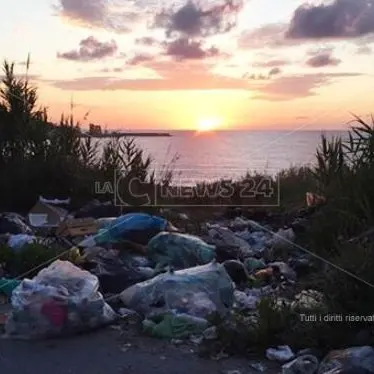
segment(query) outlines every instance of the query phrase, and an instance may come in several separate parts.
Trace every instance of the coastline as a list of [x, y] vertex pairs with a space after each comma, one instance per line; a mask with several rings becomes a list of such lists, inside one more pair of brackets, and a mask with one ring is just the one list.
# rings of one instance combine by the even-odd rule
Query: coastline
[[117, 133], [99, 134], [95, 135], [87, 134], [81, 134], [80, 137], [83, 138], [91, 137], [92, 138], [112, 138], [133, 137], [169, 137], [173, 136], [169, 133], [159, 133], [149, 132], [145, 133], [137, 132], [128, 132], [126, 133]]

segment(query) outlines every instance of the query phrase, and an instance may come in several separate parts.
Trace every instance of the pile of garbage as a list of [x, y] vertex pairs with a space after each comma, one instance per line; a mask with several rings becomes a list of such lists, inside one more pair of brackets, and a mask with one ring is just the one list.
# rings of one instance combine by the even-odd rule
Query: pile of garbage
[[[164, 216], [135, 212], [114, 216], [108, 216], [116, 210], [108, 204], [93, 203], [74, 213], [56, 209], [50, 201], [40, 199], [33, 213], [29, 213], [29, 220], [12, 213], [0, 214], [0, 237], [14, 251], [20, 252], [28, 244], [53, 238], [67, 243], [69, 252], [77, 254], [73, 262], [57, 259], [43, 269], [33, 278], [11, 279], [0, 277], [0, 292], [10, 299], [11, 312], [5, 323], [5, 336], [25, 339], [63, 336], [107, 326], [125, 315], [136, 315], [141, 322], [143, 331], [155, 337], [173, 339], [185, 339], [197, 336], [213, 338], [216, 334], [211, 322], [211, 316], [218, 316], [224, 320], [234, 311], [255, 311], [262, 298], [271, 295], [281, 296], [284, 291], [293, 291], [298, 278], [312, 269], [312, 262], [309, 257], [295, 249], [294, 243], [296, 235], [293, 225], [280, 228], [274, 233], [270, 225], [241, 217], [226, 219], [221, 217], [201, 225], [197, 234], [177, 228]], [[313, 354], [294, 354], [288, 346], [267, 349], [266, 358], [284, 363], [283, 374], [326, 374], [349, 373], [338, 368], [336, 362], [344, 361], [344, 367], [354, 368], [358, 361], [363, 373], [373, 373], [374, 352], [370, 347], [353, 348], [346, 353], [334, 356], [334, 364], [330, 365], [329, 356], [321, 364]], [[298, 294], [294, 292], [287, 302], [292, 309], [300, 311], [324, 306], [324, 296], [314, 290], [305, 290]], [[276, 253], [293, 250], [288, 262], [281, 261]], [[189, 221], [188, 216], [184, 214], [183, 221]]]
[[[64, 335], [97, 327], [114, 321], [118, 315], [105, 300], [119, 299], [121, 305], [139, 314], [144, 321], [144, 329], [158, 337], [178, 337], [188, 335], [189, 332], [209, 328], [208, 317], [216, 313], [225, 319], [233, 308], [255, 310], [257, 304], [266, 293], [266, 287], [273, 283], [294, 283], [298, 274], [288, 263], [267, 261], [265, 257], [271, 250], [290, 246], [296, 237], [292, 228], [281, 229], [274, 235], [271, 230], [254, 221], [239, 217], [229, 220], [220, 219], [203, 224], [199, 235], [182, 232], [164, 217], [138, 212], [127, 213], [116, 217], [109, 217], [104, 214], [114, 212], [110, 204], [91, 203], [77, 212], [69, 214], [67, 209], [56, 208], [55, 204], [64, 202], [40, 198], [27, 219], [15, 214], [2, 214], [0, 233], [7, 236], [7, 245], [15, 251], [21, 251], [24, 246], [42, 239], [40, 232], [49, 225], [55, 237], [63, 237], [70, 245], [70, 251], [76, 254], [74, 263], [57, 260], [42, 270], [32, 279], [26, 278], [15, 284], [11, 296], [12, 312], [5, 327], [6, 335], [32, 338]], [[254, 288], [249, 285], [255, 279], [261, 281], [264, 287]], [[188, 215], [183, 215], [184, 222], [189, 220]], [[181, 325], [185, 326], [185, 331], [181, 332]]]

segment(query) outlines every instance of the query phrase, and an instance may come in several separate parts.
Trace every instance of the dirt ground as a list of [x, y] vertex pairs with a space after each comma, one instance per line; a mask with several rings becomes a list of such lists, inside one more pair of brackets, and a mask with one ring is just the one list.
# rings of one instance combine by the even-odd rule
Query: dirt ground
[[[217, 361], [209, 359], [199, 358], [197, 354], [193, 352], [194, 345], [173, 345], [172, 343], [146, 337], [122, 336], [119, 331], [114, 328], [108, 328], [93, 333], [56, 340], [34, 341], [20, 341], [0, 339], [0, 373], [5, 374], [38, 374], [42, 373], [65, 374], [179, 374], [205, 374], [209, 373], [240, 374], [262, 373], [252, 368], [250, 364], [259, 361], [251, 361], [244, 358], [230, 358]], [[267, 367], [266, 374], [275, 374], [280, 372], [279, 366], [268, 361], [262, 363]]]

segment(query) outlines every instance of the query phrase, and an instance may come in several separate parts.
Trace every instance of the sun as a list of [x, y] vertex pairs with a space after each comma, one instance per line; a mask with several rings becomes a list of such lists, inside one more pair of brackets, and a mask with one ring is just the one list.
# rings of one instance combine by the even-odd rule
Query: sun
[[222, 119], [218, 117], [205, 117], [207, 118], [202, 118], [198, 121], [197, 126], [197, 131], [200, 132], [204, 132], [216, 130], [221, 124], [222, 123]]

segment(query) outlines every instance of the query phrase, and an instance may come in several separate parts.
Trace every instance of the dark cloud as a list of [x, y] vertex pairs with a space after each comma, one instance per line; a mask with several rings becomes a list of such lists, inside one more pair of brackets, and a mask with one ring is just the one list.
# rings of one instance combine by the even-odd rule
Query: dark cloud
[[333, 57], [331, 53], [327, 52], [322, 52], [324, 53], [319, 53], [311, 57], [306, 61], [306, 65], [310, 67], [317, 68], [328, 66], [338, 66], [341, 62], [341, 60]]
[[166, 48], [165, 54], [174, 58], [178, 60], [195, 59], [201, 59], [211, 57], [218, 56], [220, 53], [218, 49], [214, 47], [207, 49], [203, 49], [201, 42], [194, 41], [187, 38], [180, 38], [165, 44]]
[[127, 60], [127, 64], [130, 65], [139, 65], [146, 62], [152, 61], [154, 58], [153, 56], [144, 54], [138, 54]]
[[272, 59], [274, 60], [256, 62], [256, 63], [253, 64], [254, 67], [267, 68], [278, 68], [290, 64], [290, 61], [282, 59]]
[[361, 55], [371, 55], [373, 51], [370, 47], [366, 46], [361, 46], [357, 48], [356, 53], [356, 54]]
[[152, 46], [157, 45], [159, 44], [158, 40], [152, 37], [146, 36], [136, 39], [136, 44], [138, 44], [146, 46]]
[[262, 81], [269, 80], [269, 76], [268, 75], [260, 74], [251, 73], [247, 73], [243, 75], [243, 79], [245, 79], [251, 81]]
[[99, 72], [106, 73], [110, 73], [114, 72], [115, 73], [119, 73], [124, 71], [124, 68], [122, 67], [117, 67], [113, 68], [103, 68], [99, 70]]
[[279, 67], [275, 67], [271, 69], [268, 74], [270, 77], [275, 76], [281, 74], [281, 69]]
[[189, 1], [181, 7], [174, 9], [169, 8], [155, 15], [154, 27], [165, 28], [167, 36], [180, 35], [188, 37], [198, 37], [227, 32], [236, 27], [236, 16], [243, 6], [243, 0], [220, 0], [211, 2], [207, 5], [202, 2], [204, 5]]
[[69, 60], [85, 62], [102, 59], [107, 57], [112, 56], [117, 52], [118, 48], [116, 42], [112, 40], [108, 42], [101, 42], [92, 36], [80, 41], [79, 49], [57, 54], [58, 58], [66, 59]]
[[114, 0], [58, 0], [58, 4], [56, 7], [60, 16], [68, 20], [84, 26], [101, 28], [121, 33], [126, 33], [131, 31], [131, 25], [139, 19], [139, 13], [138, 13], [131, 9], [130, 3], [125, 3], [119, 4]]
[[374, 0], [335, 0], [327, 4], [314, 5], [306, 4], [299, 6], [295, 11], [288, 30], [286, 36], [293, 39], [313, 39], [336, 38], [354, 38], [364, 36], [374, 32]]
[[281, 73], [281, 69], [277, 67], [273, 67], [267, 74], [265, 74], [247, 73], [243, 75], [243, 79], [245, 79], [251, 81], [265, 81], [269, 80], [278, 75]]

